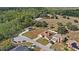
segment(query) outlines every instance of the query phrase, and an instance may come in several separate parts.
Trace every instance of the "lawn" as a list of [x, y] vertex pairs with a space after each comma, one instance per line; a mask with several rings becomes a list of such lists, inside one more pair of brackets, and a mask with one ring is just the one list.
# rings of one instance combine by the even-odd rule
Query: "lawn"
[[30, 42], [25, 42], [21, 45], [31, 47], [32, 45], [32, 43]]
[[40, 51], [42, 49], [39, 47], [37, 47], [32, 50], [36, 51]]
[[41, 38], [36, 41], [43, 45], [47, 45], [49, 43], [47, 39], [43, 38]]
[[34, 30], [24, 33], [23, 35], [28, 37], [32, 39], [36, 38], [38, 35], [39, 34], [45, 30], [43, 29], [34, 29]]

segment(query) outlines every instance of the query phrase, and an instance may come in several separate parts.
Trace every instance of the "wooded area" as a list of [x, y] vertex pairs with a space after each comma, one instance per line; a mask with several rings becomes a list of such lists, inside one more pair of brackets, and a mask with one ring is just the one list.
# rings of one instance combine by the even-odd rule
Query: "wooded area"
[[[38, 7], [40, 8], [36, 7], [38, 8], [33, 7], [29, 8], [11, 8], [5, 7], [7, 8], [0, 8], [0, 40], [1, 40], [13, 37], [14, 36], [19, 35], [17, 34], [25, 28], [31, 26], [35, 24], [35, 22], [33, 21], [35, 18], [42, 17], [49, 13], [50, 14], [54, 15], [55, 14], [63, 15], [72, 16], [79, 17], [79, 9], [71, 10], [72, 9], [66, 10], [64, 10], [60, 9], [62, 10], [57, 10], [49, 8], [44, 8]], [[41, 25], [37, 25], [35, 26], [39, 26]], [[45, 21], [44, 23], [46, 24]], [[44, 26], [46, 27], [45, 24]], [[41, 26], [43, 26], [42, 24]]]

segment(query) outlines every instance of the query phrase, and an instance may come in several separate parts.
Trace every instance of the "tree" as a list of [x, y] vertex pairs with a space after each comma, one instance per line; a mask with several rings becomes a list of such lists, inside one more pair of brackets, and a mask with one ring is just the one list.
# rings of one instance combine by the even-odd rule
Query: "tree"
[[57, 31], [59, 32], [57, 33], [64, 34], [68, 33], [68, 30], [64, 27], [66, 26], [59, 26]]
[[0, 36], [0, 41], [3, 40], [4, 37], [1, 33]]
[[78, 20], [74, 20], [75, 23], [78, 23]]
[[45, 21], [41, 22], [40, 21], [36, 21], [36, 23], [34, 25], [37, 27], [47, 27], [48, 25]]
[[48, 25], [44, 20], [42, 23], [42, 27], [47, 27]]
[[63, 24], [59, 22], [57, 22], [58, 27], [59, 26], [63, 26]]

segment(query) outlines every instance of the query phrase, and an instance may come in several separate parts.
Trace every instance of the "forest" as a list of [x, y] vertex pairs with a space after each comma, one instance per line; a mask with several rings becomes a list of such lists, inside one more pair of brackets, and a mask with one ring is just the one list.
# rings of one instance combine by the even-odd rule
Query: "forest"
[[22, 8], [24, 7], [20, 8], [22, 7], [13, 7], [15, 8], [9, 7], [4, 8], [6, 7], [2, 8], [0, 8], [0, 41], [4, 40], [5, 39], [13, 37], [18, 35], [18, 33], [20, 33], [23, 29], [24, 31], [24, 28], [31, 26], [33, 26], [35, 24], [34, 19], [40, 17], [42, 17], [49, 13], [50, 14], [54, 15], [53, 14], [65, 15], [70, 16], [79, 17], [79, 9], [74, 9], [76, 10], [72, 9], [64, 10], [62, 8], [60, 9], [44, 8], [45, 7], [30, 7], [24, 8], [26, 7]]

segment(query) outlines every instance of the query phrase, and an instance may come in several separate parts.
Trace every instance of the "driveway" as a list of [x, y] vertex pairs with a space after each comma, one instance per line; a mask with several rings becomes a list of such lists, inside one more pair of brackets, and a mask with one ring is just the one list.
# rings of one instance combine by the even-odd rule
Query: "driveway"
[[26, 39], [27, 39], [27, 42], [31, 42], [42, 49], [46, 51], [52, 51], [54, 49], [51, 49], [47, 46], [45, 46], [39, 43], [34, 40], [24, 36], [20, 36], [21, 38]]

